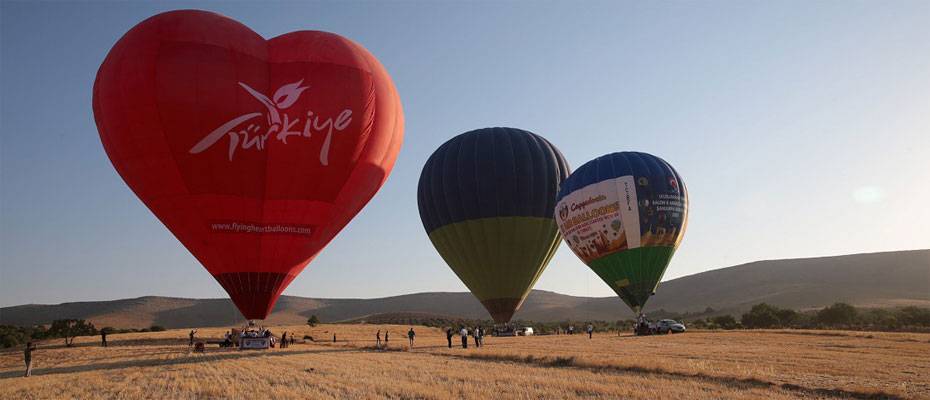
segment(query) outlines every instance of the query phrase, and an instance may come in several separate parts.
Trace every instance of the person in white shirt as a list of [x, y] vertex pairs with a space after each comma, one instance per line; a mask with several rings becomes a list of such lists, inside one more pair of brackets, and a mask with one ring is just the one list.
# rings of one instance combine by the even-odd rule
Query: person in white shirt
[[468, 330], [463, 326], [460, 331], [460, 334], [462, 342], [462, 346], [463, 348], [467, 348], [468, 344]]

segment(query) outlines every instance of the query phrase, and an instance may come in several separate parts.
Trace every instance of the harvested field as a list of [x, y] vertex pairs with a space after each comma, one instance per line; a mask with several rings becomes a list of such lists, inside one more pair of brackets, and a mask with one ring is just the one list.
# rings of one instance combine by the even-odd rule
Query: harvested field
[[[65, 348], [61, 340], [43, 342], [35, 355], [34, 376], [24, 379], [21, 349], [0, 352], [0, 398], [44, 399], [49, 398], [256, 398], [296, 399], [303, 398], [556, 398], [579, 397], [610, 398], [778, 398], [930, 398], [930, 334], [871, 333], [836, 331], [717, 331], [646, 337], [602, 333], [589, 340], [586, 335], [506, 338], [486, 338], [486, 347], [462, 349], [457, 336], [452, 349], [447, 348], [444, 333], [436, 328], [416, 327], [417, 339], [413, 350], [407, 349], [406, 326], [372, 325], [323, 325], [313, 328], [298, 326], [270, 328], [276, 334], [286, 331], [317, 339], [270, 351], [241, 351], [208, 346], [205, 354], [189, 352], [186, 330], [109, 335], [110, 348], [99, 347], [99, 337], [77, 338], [75, 347]], [[374, 339], [377, 329], [391, 332], [388, 350], [375, 350]], [[198, 330], [199, 339], [219, 339], [225, 330], [212, 328]]]

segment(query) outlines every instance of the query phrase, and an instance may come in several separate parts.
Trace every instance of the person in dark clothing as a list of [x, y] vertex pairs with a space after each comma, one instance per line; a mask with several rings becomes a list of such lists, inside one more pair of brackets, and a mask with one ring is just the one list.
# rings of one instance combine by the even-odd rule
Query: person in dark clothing
[[468, 343], [468, 330], [463, 326], [460, 331], [460, 334], [463, 348], [467, 349]]
[[193, 347], [194, 343], [195, 335], [197, 331], [195, 330], [191, 330], [189, 334], [189, 348]]
[[31, 342], [27, 342], [26, 346], [24, 350], [24, 358], [26, 369], [24, 377], [30, 377], [32, 370], [32, 354], [36, 349], [36, 345]]
[[107, 333], [105, 329], [103, 330], [101, 330], [100, 334], [101, 332], [102, 347], [107, 347]]
[[334, 332], [333, 337], [333, 343], [337, 342], [336, 341], [336, 335]]
[[381, 333], [379, 329], [376, 334], [376, 348], [381, 348]]
[[285, 348], [288, 346], [287, 337], [287, 333], [286, 331], [282, 333], [280, 348]]
[[448, 345], [448, 348], [452, 348], [452, 337], [454, 336], [452, 328], [451, 327], [447, 329], [446, 333]]
[[385, 332], [384, 341], [384, 347], [388, 347], [389, 335], [389, 331], [386, 330]]
[[593, 334], [594, 328], [592, 324], [588, 324], [586, 329], [589, 336], [589, 339], [591, 339]]
[[480, 338], [479, 328], [477, 327], [476, 326], [473, 330], [473, 337], [475, 344], [476, 347], [481, 347]]
[[412, 327], [409, 330], [407, 335], [409, 340], [409, 347], [412, 349], [414, 345], [415, 333]]

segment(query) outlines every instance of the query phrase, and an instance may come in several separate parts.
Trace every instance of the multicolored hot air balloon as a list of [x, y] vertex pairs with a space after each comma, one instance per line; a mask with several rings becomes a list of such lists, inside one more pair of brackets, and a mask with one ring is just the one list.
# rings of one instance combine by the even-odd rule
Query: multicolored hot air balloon
[[418, 189], [418, 205], [421, 218], [430, 239], [442, 257], [473, 294], [478, 298], [497, 323], [508, 322], [524, 300], [559, 246], [559, 234], [553, 215], [559, 185], [569, 174], [568, 165], [559, 151], [545, 139], [533, 133], [513, 128], [487, 128], [472, 131], [459, 135], [440, 146], [427, 161], [421, 174]]
[[188, 10], [162, 13], [137, 24], [115, 44], [100, 67], [94, 87], [93, 108], [102, 144], [115, 168], [130, 188], [222, 285], [246, 319], [265, 319], [282, 291], [378, 191], [392, 169], [403, 139], [403, 116], [401, 104], [390, 77], [380, 63], [359, 44], [335, 34], [315, 31], [293, 32], [267, 40], [240, 23], [215, 13]]
[[602, 278], [634, 312], [640, 313], [648, 298], [653, 294], [683, 236], [687, 224], [688, 202], [687, 190], [680, 176], [667, 162], [650, 154], [635, 152], [621, 152], [602, 156], [581, 166], [563, 183], [558, 196], [556, 216], [561, 234], [575, 254]]

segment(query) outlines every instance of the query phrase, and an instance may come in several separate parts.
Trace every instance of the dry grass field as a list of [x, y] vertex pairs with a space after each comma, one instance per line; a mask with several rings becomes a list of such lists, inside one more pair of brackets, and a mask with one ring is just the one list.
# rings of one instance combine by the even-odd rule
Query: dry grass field
[[[242, 398], [302, 399], [307, 398], [385, 398], [414, 399], [477, 398], [520, 399], [592, 397], [596, 398], [689, 399], [745, 398], [787, 399], [792, 398], [930, 398], [930, 334], [902, 334], [826, 331], [747, 331], [691, 332], [679, 335], [636, 337], [597, 333], [591, 341], [584, 335], [507, 338], [488, 337], [484, 348], [447, 348], [444, 334], [438, 329], [415, 327], [417, 338], [414, 349], [408, 350], [404, 326], [350, 325], [323, 325], [313, 328], [301, 326], [271, 328], [278, 335], [282, 330], [315, 337], [315, 341], [267, 351], [240, 351], [209, 346], [203, 354], [188, 351], [186, 330], [114, 335], [109, 335], [110, 348], [100, 348], [97, 337], [77, 338], [75, 347], [65, 348], [60, 340], [43, 342], [35, 356], [34, 377], [24, 378], [21, 349], [0, 352], [0, 399], [136, 398], [181, 399]], [[378, 329], [391, 331], [388, 350], [374, 350], [374, 334]], [[200, 329], [197, 338], [220, 338], [225, 329]]]

